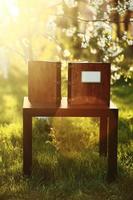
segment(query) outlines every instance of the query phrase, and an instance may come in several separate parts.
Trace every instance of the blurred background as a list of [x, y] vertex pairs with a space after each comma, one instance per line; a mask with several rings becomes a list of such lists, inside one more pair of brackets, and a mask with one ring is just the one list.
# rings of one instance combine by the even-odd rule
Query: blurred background
[[133, 34], [133, 4], [131, 0], [120, 1], [116, 0], [96, 1], [82, 0], [84, 1], [66, 0], [62, 1], [62, 0], [49, 1], [49, 2], [42, 0], [37, 1], [31, 0], [27, 1], [8, 0], [0, 2], [0, 24], [1, 28], [0, 37], [0, 60], [1, 58], [0, 71], [6, 79], [11, 66], [14, 65], [18, 66], [21, 70], [25, 71], [28, 60], [61, 60], [65, 61], [72, 60], [88, 60], [91, 62], [95, 61], [102, 62], [112, 62], [112, 76], [113, 80], [120, 80], [131, 81], [133, 69], [132, 68]]
[[[132, 200], [133, 192], [132, 190], [133, 186], [133, 0], [89, 0], [37, 0], [0, 0], [0, 199], [45, 199], [53, 199], [86, 200], [90, 199], [109, 200]], [[118, 164], [119, 178], [113, 185], [106, 185], [106, 158], [99, 158], [98, 152], [99, 128], [99, 120], [92, 118], [59, 118], [54, 119], [50, 118], [46, 119], [41, 118], [33, 120], [33, 173], [30, 180], [22, 176], [22, 113], [23, 97], [27, 95], [28, 84], [27, 82], [28, 60], [53, 60], [62, 62], [62, 96], [67, 96], [67, 63], [70, 61], [111, 62], [111, 97], [119, 109], [119, 132], [118, 155]]]

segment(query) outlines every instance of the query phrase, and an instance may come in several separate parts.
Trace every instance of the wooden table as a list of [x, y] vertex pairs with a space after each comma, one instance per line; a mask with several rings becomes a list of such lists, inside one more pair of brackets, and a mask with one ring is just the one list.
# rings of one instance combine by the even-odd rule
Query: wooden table
[[98, 117], [100, 118], [99, 151], [100, 155], [107, 156], [108, 167], [107, 168], [107, 177], [109, 181], [113, 181], [116, 178], [117, 174], [117, 144], [118, 122], [118, 108], [110, 102], [110, 107], [86, 107], [82, 106], [78, 107], [72, 107], [68, 106], [67, 102], [67, 98], [63, 97], [61, 102], [61, 106], [59, 107], [48, 107], [34, 106], [29, 102], [28, 97], [24, 97], [23, 112], [23, 171], [24, 175], [30, 176], [31, 175], [32, 167], [32, 117], [42, 116], [53, 117]]

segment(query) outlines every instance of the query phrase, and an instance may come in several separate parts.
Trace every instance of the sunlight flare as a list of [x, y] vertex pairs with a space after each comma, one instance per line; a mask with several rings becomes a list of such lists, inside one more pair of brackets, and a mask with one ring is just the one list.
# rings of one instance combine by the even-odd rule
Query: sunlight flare
[[19, 8], [18, 8], [13, 0], [8, 0], [4, 1], [0, 0], [0, 14], [1, 12], [0, 16], [2, 17], [6, 17], [7, 15], [11, 15], [13, 17], [17, 17], [19, 14]]

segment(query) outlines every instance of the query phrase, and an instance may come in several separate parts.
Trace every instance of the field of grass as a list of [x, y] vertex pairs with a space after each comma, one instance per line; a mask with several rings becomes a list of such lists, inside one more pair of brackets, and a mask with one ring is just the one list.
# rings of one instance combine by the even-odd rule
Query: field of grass
[[0, 76], [0, 200], [83, 200], [133, 200], [133, 100], [133, 86], [118, 86], [112, 87], [112, 99], [120, 109], [119, 116], [119, 134], [118, 157], [118, 178], [114, 183], [108, 184], [106, 181], [106, 158], [99, 158], [98, 149], [98, 141], [99, 121], [98, 119], [82, 118], [60, 118], [50, 119], [38, 118], [33, 120], [33, 167], [32, 176], [29, 178], [22, 176], [22, 108], [23, 98], [27, 93], [27, 77], [23, 72], [13, 67], [7, 80], [5, 80]]

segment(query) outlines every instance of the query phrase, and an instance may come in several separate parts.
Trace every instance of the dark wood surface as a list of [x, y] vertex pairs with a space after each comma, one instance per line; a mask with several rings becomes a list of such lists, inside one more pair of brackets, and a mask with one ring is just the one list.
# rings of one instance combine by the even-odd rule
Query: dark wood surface
[[99, 149], [100, 155], [106, 156], [107, 154], [107, 130], [108, 118], [106, 117], [100, 117], [100, 133], [102, 134], [99, 134]]
[[114, 110], [118, 108], [111, 102], [110, 103], [110, 107], [100, 106], [83, 106], [85, 105], [77, 106], [69, 106], [67, 100], [67, 98], [65, 97], [62, 98], [61, 105], [58, 107], [53, 105], [51, 106], [47, 106], [35, 105], [31, 104], [27, 97], [24, 97], [23, 110], [27, 111], [33, 115], [31, 116], [39, 116], [43, 115], [50, 116], [74, 116], [81, 117], [81, 116], [85, 117], [89, 116], [92, 117], [109, 116], [110, 112], [110, 109], [112, 109]]
[[108, 140], [108, 174], [107, 172], [108, 181], [112, 182], [117, 176], [117, 153], [118, 137], [118, 109], [114, 110], [116, 111], [112, 110], [110, 111], [109, 122]]
[[[107, 106], [105, 107], [109, 106], [110, 98], [110, 63], [81, 63], [77, 62], [79, 63], [69, 63], [68, 70], [68, 99], [69, 105], [73, 106], [76, 105], [92, 105], [99, 106], [97, 105]], [[81, 82], [81, 72], [83, 71], [99, 71], [101, 74], [101, 82], [99, 83], [85, 83]]]
[[100, 126], [99, 147], [99, 152], [101, 156], [108, 156], [107, 163], [108, 161], [107, 174], [108, 181], [114, 181], [117, 175], [117, 144], [118, 124], [118, 109], [111, 101], [110, 103], [110, 107], [100, 106], [96, 107], [88, 106], [89, 107], [84, 106], [72, 107], [68, 105], [67, 99], [66, 97], [62, 98], [61, 104], [60, 107], [52, 106], [53, 107], [48, 107], [44, 106], [42, 107], [39, 105], [33, 105], [29, 102], [28, 97], [24, 97], [23, 112], [23, 169], [24, 175], [30, 176], [29, 175], [31, 174], [32, 170], [32, 117], [40, 116], [65, 117], [99, 117], [100, 119]]
[[23, 167], [23, 171], [25, 175], [27, 175], [31, 174], [32, 168], [32, 116], [27, 113], [28, 112], [23, 112], [23, 162], [24, 160], [23, 164], [24, 162]]
[[38, 61], [29, 61], [28, 66], [28, 97], [30, 102], [34, 105], [51, 105], [49, 106], [56, 105], [56, 106], [60, 105], [61, 95], [61, 64], [60, 62], [56, 62]]

